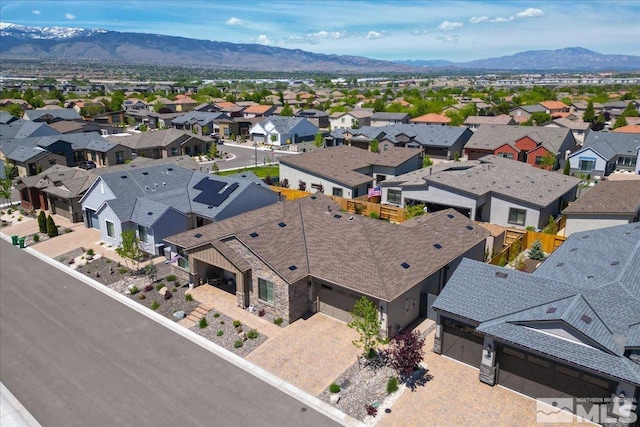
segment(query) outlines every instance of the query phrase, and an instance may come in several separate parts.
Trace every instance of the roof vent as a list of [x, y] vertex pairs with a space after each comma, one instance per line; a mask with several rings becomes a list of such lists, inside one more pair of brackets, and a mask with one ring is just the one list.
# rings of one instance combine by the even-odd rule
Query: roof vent
[[411, 266], [408, 263], [404, 262], [400, 265], [405, 269], [407, 269]]
[[194, 235], [194, 237], [199, 239], [200, 237], [201, 239], [202, 235], [201, 233], [198, 233]]
[[126, 179], [129, 178], [125, 175], [122, 175], [121, 177], [122, 179]]
[[296, 265], [292, 265], [288, 267], [290, 271], [294, 271], [298, 268], [297, 267]]
[[278, 222], [278, 226], [282, 228], [286, 227], [286, 224], [284, 222], [280, 222], [279, 224]]
[[574, 252], [578, 249], [575, 247], [570, 249], [571, 252]]
[[468, 225], [465, 227], [469, 230], [473, 230], [474, 228], [473, 226], [469, 225]]
[[310, 197], [312, 200], [316, 200], [317, 198], [317, 196], [313, 195]]
[[209, 209], [213, 209], [213, 206], [210, 205], [206, 207]]
[[557, 310], [557, 308], [555, 307], [549, 307], [546, 311], [546, 313], [555, 313]]
[[612, 261], [611, 264], [611, 266], [616, 266], [620, 264], [620, 261]]
[[171, 172], [172, 170], [173, 172], [173, 168], [169, 167], [168, 169], [167, 167], [167, 171]]
[[259, 236], [260, 235], [256, 232], [252, 232], [251, 234], [250, 232], [250, 236], [253, 238], [255, 238]]
[[147, 172], [144, 172], [141, 174], [146, 176], [150, 174]]
[[565, 263], [563, 262], [559, 262], [555, 265], [558, 267], [561, 267], [565, 265]]
[[448, 216], [447, 217], [451, 219], [455, 218], [454, 217], [454, 215], [450, 213], [446, 215]]
[[349, 221], [353, 221], [354, 217], [353, 215], [350, 215], [348, 219]]
[[583, 239], [587, 239], [589, 236], [590, 235], [586, 235], [582, 236]]
[[151, 216], [152, 214], [153, 216], [153, 212], [149, 211], [148, 213], [147, 211], [147, 215]]
[[508, 274], [504, 272], [499, 271], [495, 273], [495, 276], [499, 278], [506, 279], [508, 276]]
[[334, 218], [339, 219], [343, 216], [339, 214], [334, 214]]
[[592, 318], [584, 314], [581, 316], [581, 320], [586, 323], [589, 324], [592, 322]]
[[588, 275], [587, 278], [590, 279], [594, 278], [594, 276], [592, 275]]
[[442, 245], [438, 243], [434, 244], [433, 247], [437, 249], [441, 249], [442, 247]]

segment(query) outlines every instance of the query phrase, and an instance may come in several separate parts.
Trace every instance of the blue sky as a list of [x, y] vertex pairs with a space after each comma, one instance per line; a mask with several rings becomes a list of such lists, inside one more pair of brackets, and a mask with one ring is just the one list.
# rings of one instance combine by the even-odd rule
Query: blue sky
[[640, 55], [640, 0], [616, 1], [579, 0], [567, 1], [417, 1], [405, 0], [378, 1], [290, 0], [252, 1], [239, 0], [195, 1], [150, 0], [136, 1], [104, 0], [51, 1], [1, 0], [0, 20], [22, 25], [97, 28], [120, 31], [155, 33], [201, 39], [242, 43], [256, 43], [328, 54], [357, 55], [380, 59], [442, 59], [454, 61], [465, 61], [513, 54], [522, 51], [580, 46], [600, 53]]

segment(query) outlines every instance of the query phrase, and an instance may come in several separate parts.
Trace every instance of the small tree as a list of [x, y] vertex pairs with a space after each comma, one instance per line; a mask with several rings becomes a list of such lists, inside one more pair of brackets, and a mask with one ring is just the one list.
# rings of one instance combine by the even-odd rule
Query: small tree
[[553, 215], [548, 216], [548, 224], [543, 228], [542, 232], [546, 234], [557, 234], [558, 231], [556, 222]]
[[593, 122], [595, 118], [595, 111], [593, 103], [594, 102], [590, 100], [583, 114], [583, 121], [586, 122]]
[[47, 218], [45, 212], [41, 210], [38, 216], [38, 221], [39, 229], [40, 233], [47, 233]]
[[208, 157], [212, 159], [216, 158], [217, 154], [217, 144], [214, 142], [210, 147], [207, 153]]
[[414, 204], [416, 205], [406, 206], [405, 209], [405, 213], [406, 219], [409, 219], [414, 217], [419, 216], [424, 214], [424, 204]]
[[121, 233], [121, 238], [122, 242], [120, 247], [116, 248], [116, 253], [125, 259], [125, 262], [129, 268], [129, 259], [132, 263], [131, 270], [138, 272], [139, 261], [143, 258], [144, 252], [140, 247], [140, 243], [135, 231], [136, 230], [126, 230]]
[[377, 345], [382, 342], [380, 334], [381, 321], [379, 317], [377, 308], [375, 304], [365, 296], [364, 296], [355, 303], [351, 313], [352, 321], [348, 323], [348, 327], [355, 330], [359, 334], [360, 338], [351, 342], [358, 348], [363, 348], [363, 355], [367, 357], [374, 351]]
[[509, 252], [508, 261], [510, 262], [514, 261], [521, 251], [521, 244], [520, 240], [515, 240], [512, 244], [510, 249]]
[[414, 330], [406, 329], [395, 336], [391, 341], [387, 353], [389, 360], [389, 364], [398, 374], [402, 378], [408, 378], [413, 372], [415, 367], [421, 363], [424, 357], [424, 352], [423, 348], [425, 339], [420, 337], [420, 333]]
[[370, 151], [373, 153], [378, 153], [379, 151], [379, 142], [378, 140], [374, 138], [371, 142], [370, 145]]
[[3, 201], [10, 202], [11, 196], [12, 179], [10, 178], [9, 171], [5, 168], [6, 178], [0, 180], [0, 197]]
[[543, 250], [542, 249], [542, 245], [540, 241], [541, 240], [536, 240], [532, 245], [532, 246], [529, 251], [529, 258], [536, 260], [542, 261], [545, 259], [545, 255]]
[[287, 103], [285, 103], [280, 113], [280, 116], [286, 116], [290, 117], [294, 115], [292, 107]]
[[626, 120], [625, 116], [621, 115], [616, 120], [613, 126], [613, 129], [616, 129], [620, 127], [627, 126], [628, 124]]
[[565, 175], [570, 175], [570, 171], [571, 169], [569, 160], [566, 160], [565, 163], [563, 171], [564, 176]]
[[606, 122], [604, 114], [600, 113], [602, 114], [599, 114], [596, 120], [592, 123], [591, 128], [592, 130], [597, 131], [604, 129]]
[[430, 158], [430, 156], [426, 155], [423, 158], [423, 162], [422, 167], [424, 168], [429, 167], [433, 165], [433, 161]]
[[210, 133], [210, 128], [207, 126], [203, 126], [202, 129], [202, 135], [209, 135]]
[[144, 270], [145, 274], [149, 279], [150, 283], [152, 283], [156, 280], [157, 276], [157, 269], [156, 265], [152, 262], [151, 261], [145, 266]]
[[314, 145], [316, 148], [320, 148], [324, 146], [324, 137], [321, 132], [319, 132], [315, 135], [314, 140]]
[[544, 168], [544, 169], [551, 170], [555, 167], [556, 162], [556, 158], [552, 153], [548, 152], [542, 157], [541, 162], [541, 166], [545, 167]]
[[52, 238], [53, 237], [58, 236], [58, 229], [51, 215], [48, 215], [46, 222], [46, 231], [48, 236]]
[[459, 152], [457, 150], [454, 154], [454, 161], [459, 162], [461, 157]]

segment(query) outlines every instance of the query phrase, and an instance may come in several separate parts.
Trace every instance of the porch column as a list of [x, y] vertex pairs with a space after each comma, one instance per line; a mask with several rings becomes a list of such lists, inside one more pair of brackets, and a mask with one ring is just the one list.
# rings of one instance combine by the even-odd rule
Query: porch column
[[493, 386], [496, 382], [496, 365], [495, 367], [496, 358], [495, 343], [493, 339], [485, 335], [483, 345], [482, 358], [480, 367], [479, 380], [484, 383]]
[[433, 352], [437, 354], [442, 354], [442, 335], [443, 337], [442, 323], [441, 318], [439, 313], [437, 313], [436, 316], [436, 325], [434, 341]]

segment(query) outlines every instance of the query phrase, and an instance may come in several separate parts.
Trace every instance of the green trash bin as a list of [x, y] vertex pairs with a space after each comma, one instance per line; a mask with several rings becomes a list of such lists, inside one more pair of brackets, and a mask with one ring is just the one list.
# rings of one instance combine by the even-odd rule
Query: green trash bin
[[25, 237], [21, 237], [18, 239], [19, 247], [21, 248], [25, 248]]
[[18, 235], [12, 235], [11, 237], [12, 241], [12, 245], [17, 246], [18, 244]]

